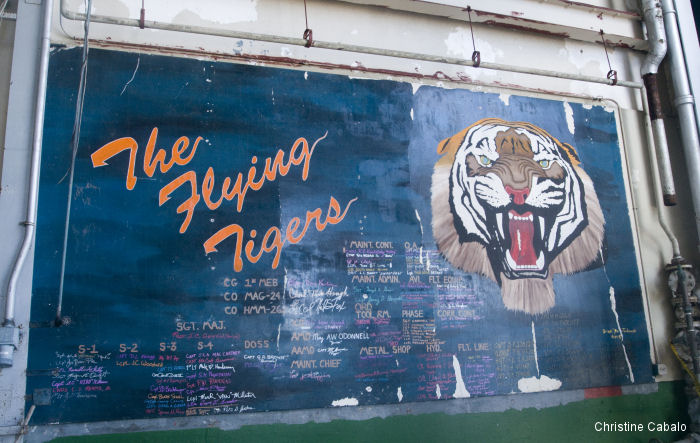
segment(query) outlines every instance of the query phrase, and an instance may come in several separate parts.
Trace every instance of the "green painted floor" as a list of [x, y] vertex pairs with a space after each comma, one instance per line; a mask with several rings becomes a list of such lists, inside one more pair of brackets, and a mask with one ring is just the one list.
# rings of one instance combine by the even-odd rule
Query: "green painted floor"
[[[451, 415], [439, 414], [411, 415], [361, 421], [337, 420], [327, 423], [311, 423], [300, 425], [288, 425], [282, 424], [246, 426], [234, 431], [223, 431], [216, 429], [201, 429], [182, 431], [149, 432], [61, 438], [52, 441], [61, 443], [116, 442], [170, 443], [185, 442], [349, 442], [481, 442], [650, 442], [672, 442], [683, 437], [685, 432], [649, 431], [647, 427], [649, 422], [660, 424], [689, 423], [682, 382], [659, 383], [658, 393], [591, 399], [562, 406], [538, 410], [534, 408], [517, 411], [513, 410], [497, 413], [482, 413]], [[596, 422], [641, 424], [645, 430], [639, 432], [595, 432]]]

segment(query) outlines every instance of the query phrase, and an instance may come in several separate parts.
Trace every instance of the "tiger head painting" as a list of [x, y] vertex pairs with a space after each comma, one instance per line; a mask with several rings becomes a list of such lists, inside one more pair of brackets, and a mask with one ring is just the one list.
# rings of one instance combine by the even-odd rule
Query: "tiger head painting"
[[507, 309], [532, 314], [544, 313], [554, 306], [556, 300], [551, 277], [553, 273], [570, 274], [583, 270], [595, 260], [601, 249], [604, 232], [604, 219], [591, 179], [584, 171], [573, 147], [559, 141], [541, 128], [525, 122], [510, 122], [495, 118], [485, 118], [439, 143], [438, 152], [441, 156], [435, 165], [432, 178], [431, 197], [433, 234], [439, 250], [451, 264], [464, 271], [479, 273], [500, 284], [503, 303]]

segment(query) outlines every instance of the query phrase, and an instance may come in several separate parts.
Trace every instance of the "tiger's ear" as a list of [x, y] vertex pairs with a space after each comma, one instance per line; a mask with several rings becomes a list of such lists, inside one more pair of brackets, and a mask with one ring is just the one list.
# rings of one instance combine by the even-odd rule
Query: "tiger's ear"
[[441, 155], [448, 153], [453, 153], [457, 150], [464, 140], [467, 132], [469, 128], [467, 128], [450, 137], [443, 140], [438, 144], [437, 153]]
[[467, 133], [470, 128], [467, 128], [454, 135], [441, 141], [438, 145], [437, 149], [437, 153], [443, 157], [437, 163], [453, 163], [455, 155], [457, 151], [464, 141]]
[[557, 141], [560, 145], [562, 149], [567, 156], [573, 166], [578, 166], [581, 162], [575, 149], [573, 146], [567, 143], [559, 142]]

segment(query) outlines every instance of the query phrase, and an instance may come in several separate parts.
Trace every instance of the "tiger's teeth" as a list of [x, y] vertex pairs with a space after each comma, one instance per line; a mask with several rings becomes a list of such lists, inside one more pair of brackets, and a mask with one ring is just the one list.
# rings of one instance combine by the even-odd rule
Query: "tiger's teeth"
[[512, 258], [510, 249], [507, 249], [506, 252], [506, 260], [510, 268], [514, 270], [518, 270], [518, 266]]
[[536, 261], [536, 265], [518, 265], [513, 259], [511, 255], [510, 248], [506, 252], [506, 260], [510, 268], [517, 271], [526, 270], [542, 270], [545, 263], [545, 259], [543, 251], [541, 251]]
[[509, 219], [514, 219], [520, 221], [533, 221], [533, 216], [534, 215], [530, 214], [526, 216], [513, 215], [513, 214], [509, 212]]
[[[503, 221], [503, 214], [501, 213], [496, 213], [497, 220], [497, 224], [500, 234], [501, 238], [505, 238], [504, 232]], [[511, 218], [513, 216], [509, 214]]]
[[541, 239], [544, 239], [545, 233], [545, 221], [543, 217], [539, 216], [540, 231]]
[[536, 268], [538, 269], [542, 269], [544, 266], [544, 260], [545, 262], [543, 251], [541, 251], [539, 256], [536, 262]]

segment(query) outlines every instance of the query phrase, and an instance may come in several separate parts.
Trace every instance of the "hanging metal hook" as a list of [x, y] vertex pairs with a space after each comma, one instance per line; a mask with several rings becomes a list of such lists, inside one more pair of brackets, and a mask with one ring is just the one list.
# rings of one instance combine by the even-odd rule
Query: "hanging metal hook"
[[305, 47], [310, 48], [313, 44], [313, 33], [312, 29], [309, 28], [308, 21], [308, 14], [307, 9], [306, 0], [304, 0], [304, 10], [305, 16], [306, 30], [305, 28], [303, 35], [303, 39], [307, 41], [306, 42]]
[[612, 69], [608, 54], [607, 49], [606, 41], [604, 36], [604, 32], [601, 28], [600, 32], [608, 65], [609, 69], [607, 76], [608, 79], [611, 80], [611, 85], [613, 86], [617, 85], [618, 80], [618, 76], [617, 71]]
[[480, 65], [481, 59], [480, 55], [480, 51], [476, 51], [475, 42], [472, 23], [471, 16], [471, 12], [472, 10], [470, 6], [468, 6], [467, 9], [470, 27], [472, 42], [473, 48], [473, 52], [471, 58], [473, 62], [473, 67], [478, 68]]

